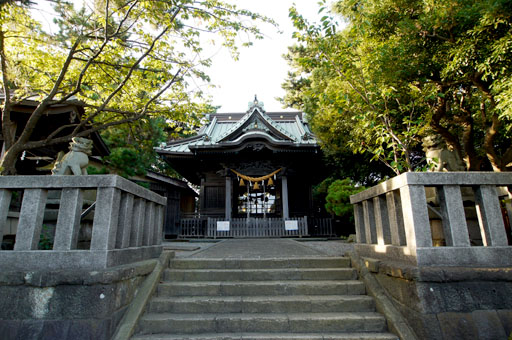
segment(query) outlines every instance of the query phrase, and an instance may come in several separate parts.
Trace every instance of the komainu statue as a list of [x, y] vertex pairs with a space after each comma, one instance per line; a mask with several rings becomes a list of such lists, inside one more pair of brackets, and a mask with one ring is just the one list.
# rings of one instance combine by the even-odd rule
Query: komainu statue
[[466, 171], [464, 164], [456, 151], [449, 150], [440, 135], [430, 135], [423, 138], [423, 149], [426, 155], [426, 160], [430, 171]]
[[[423, 138], [423, 149], [426, 155], [426, 160], [428, 167], [428, 171], [446, 172], [451, 171], [465, 171], [466, 169], [463, 162], [456, 151], [449, 150], [441, 136], [433, 134], [435, 135], [429, 135]], [[437, 207], [439, 204], [439, 198], [436, 192], [436, 189], [432, 187], [425, 187], [427, 203], [432, 203]], [[464, 200], [469, 200], [473, 198], [471, 189], [465, 188], [461, 188], [461, 192]]]
[[52, 170], [52, 175], [87, 175], [87, 171], [86, 169], [89, 162], [88, 155], [90, 155], [92, 150], [92, 140], [80, 137], [74, 137], [70, 143], [69, 152], [62, 156], [62, 154], [58, 155], [53, 169]]

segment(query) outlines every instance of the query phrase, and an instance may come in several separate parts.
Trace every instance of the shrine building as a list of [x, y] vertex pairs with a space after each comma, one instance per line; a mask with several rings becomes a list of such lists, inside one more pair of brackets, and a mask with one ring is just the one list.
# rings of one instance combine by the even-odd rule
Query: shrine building
[[177, 234], [184, 237], [197, 236], [234, 237], [304, 236], [321, 233], [332, 233], [329, 218], [318, 219], [318, 206], [313, 203], [312, 186], [326, 177], [319, 144], [310, 130], [302, 112], [266, 112], [262, 103], [255, 98], [245, 113], [218, 113], [207, 116], [208, 121], [195, 136], [171, 142], [156, 150], [173, 168], [187, 180], [200, 188], [198, 205], [193, 216], [182, 214], [174, 230], [166, 230], [166, 234]]

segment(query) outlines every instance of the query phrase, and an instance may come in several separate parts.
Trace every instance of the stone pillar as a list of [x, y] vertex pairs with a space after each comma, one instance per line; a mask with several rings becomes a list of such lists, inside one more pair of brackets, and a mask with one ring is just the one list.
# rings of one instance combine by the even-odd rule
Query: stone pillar
[[485, 246], [508, 246], [505, 228], [498, 198], [496, 187], [492, 185], [480, 185], [475, 190], [476, 208], [484, 247]]
[[281, 192], [282, 199], [283, 217], [284, 219], [288, 219], [289, 218], [289, 214], [288, 195], [288, 191], [287, 178], [286, 176], [282, 176], [282, 194]]
[[232, 182], [231, 177], [227, 176], [225, 178], [225, 220], [230, 220], [231, 218], [231, 211], [232, 205], [231, 207], [232, 202], [230, 201], [232, 201], [231, 197], [232, 197], [231, 193], [232, 189]]
[[430, 226], [426, 202], [426, 197], [424, 185], [407, 185], [400, 188], [401, 206], [402, 204], [405, 232], [407, 246], [411, 252], [411, 254], [415, 254], [418, 247], [431, 247], [433, 246]]

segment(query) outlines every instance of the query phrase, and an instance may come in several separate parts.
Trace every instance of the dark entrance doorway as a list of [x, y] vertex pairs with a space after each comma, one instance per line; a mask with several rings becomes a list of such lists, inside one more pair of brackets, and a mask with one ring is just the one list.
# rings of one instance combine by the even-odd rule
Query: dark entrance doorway
[[278, 190], [279, 184], [265, 185], [260, 185], [255, 189], [251, 183], [247, 183], [244, 185], [237, 185], [235, 190], [237, 199], [236, 203], [237, 205], [235, 211], [238, 217], [242, 218], [245, 217], [255, 217], [259, 218], [274, 217], [281, 217], [281, 199], [280, 190]]

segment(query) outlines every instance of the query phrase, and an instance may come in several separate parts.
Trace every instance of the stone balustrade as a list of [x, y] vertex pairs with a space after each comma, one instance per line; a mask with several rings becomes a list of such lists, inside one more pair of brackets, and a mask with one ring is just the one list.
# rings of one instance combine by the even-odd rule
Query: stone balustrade
[[[101, 269], [157, 257], [162, 251], [162, 232], [166, 199], [142, 187], [116, 175], [95, 175], [93, 176], [8, 176], [0, 177], [0, 234], [4, 229], [11, 202], [13, 192], [23, 192], [14, 250], [0, 250], [0, 268], [7, 270], [47, 270], [70, 269]], [[77, 245], [85, 192], [96, 191], [96, 201], [89, 249], [78, 249]], [[53, 240], [53, 248], [49, 250], [38, 250], [48, 196], [54, 196], [57, 192], [58, 215]]]
[[[357, 242], [354, 249], [360, 256], [374, 258], [408, 262], [418, 266], [439, 266], [500, 267], [512, 265], [512, 247], [509, 246], [499, 196], [510, 195], [503, 187], [512, 184], [512, 173], [472, 172], [430, 172], [426, 173], [405, 173], [350, 197], [354, 207]], [[471, 242], [468, 230], [468, 205], [472, 205], [475, 212], [481, 238], [481, 246]], [[432, 236], [432, 216], [435, 212], [441, 221], [444, 238], [444, 246], [434, 246]], [[434, 193], [433, 203], [427, 203], [428, 192]], [[471, 198], [466, 197], [467, 190], [473, 193]]]

